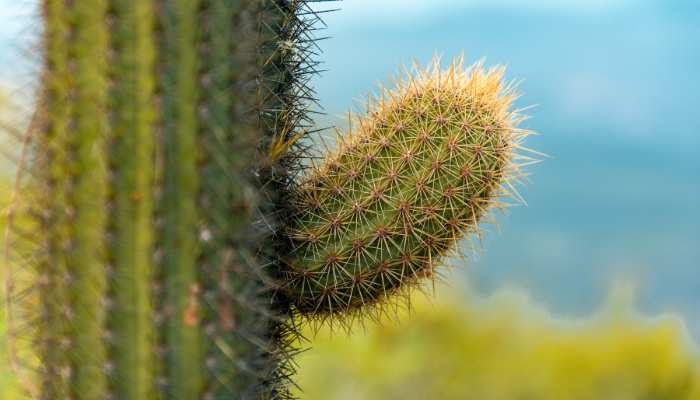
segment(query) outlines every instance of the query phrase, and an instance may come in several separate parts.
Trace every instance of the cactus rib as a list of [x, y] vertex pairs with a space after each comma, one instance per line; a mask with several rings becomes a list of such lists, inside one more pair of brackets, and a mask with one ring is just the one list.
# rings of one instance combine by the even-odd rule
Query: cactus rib
[[[42, 78], [44, 89], [44, 113], [42, 135], [37, 135], [38, 145], [45, 150], [41, 159], [42, 183], [46, 188], [37, 203], [45, 212], [39, 220], [39, 227], [46, 233], [39, 246], [45, 248], [45, 255], [39, 258], [37, 269], [39, 289], [38, 300], [46, 306], [38, 320], [40, 329], [46, 334], [36, 339], [37, 354], [40, 360], [41, 373], [38, 386], [47, 398], [60, 398], [69, 396], [70, 387], [66, 373], [71, 367], [65, 349], [69, 337], [68, 324], [63, 314], [69, 304], [67, 289], [64, 284], [68, 271], [65, 249], [71, 235], [66, 212], [69, 208], [67, 189], [69, 181], [67, 157], [68, 130], [70, 123], [70, 103], [63, 100], [69, 96], [70, 86], [68, 75], [69, 59], [67, 42], [72, 28], [67, 22], [67, 11], [58, 0], [44, 2], [43, 9], [45, 24], [45, 70]], [[65, 351], [55, 351], [56, 347]]]
[[71, 342], [68, 353], [70, 361], [71, 398], [100, 398], [106, 394], [106, 379], [103, 372], [106, 364], [106, 347], [102, 339], [106, 314], [104, 303], [106, 296], [106, 247], [103, 238], [107, 220], [106, 199], [108, 191], [107, 176], [106, 140], [108, 136], [106, 60], [104, 56], [108, 47], [107, 29], [103, 23], [107, 6], [104, 0], [73, 3], [69, 10], [69, 19], [73, 25], [73, 41], [69, 47], [73, 63], [72, 122], [69, 147], [72, 151], [69, 170], [72, 179], [69, 195], [72, 209], [67, 217], [71, 220], [71, 235], [69, 247], [66, 251], [69, 266], [68, 279], [70, 306], [68, 316]]
[[159, 62], [162, 66], [161, 94], [162, 98], [161, 124], [162, 128], [162, 186], [158, 209], [162, 219], [159, 241], [161, 257], [159, 268], [164, 303], [160, 312], [164, 319], [161, 339], [164, 352], [160, 369], [163, 379], [161, 383], [166, 397], [188, 399], [197, 397], [202, 385], [202, 369], [192, 367], [201, 364], [200, 293], [196, 260], [198, 251], [197, 226], [198, 212], [196, 203], [199, 189], [197, 135], [198, 129], [198, 63], [199, 1], [176, 0], [163, 3], [161, 12], [162, 40]]
[[154, 375], [153, 348], [155, 338], [152, 325], [153, 309], [150, 283], [153, 277], [152, 245], [154, 230], [152, 221], [153, 197], [155, 122], [156, 114], [154, 96], [154, 45], [151, 33], [153, 26], [153, 9], [148, 2], [133, 3], [127, 0], [114, 0], [111, 4], [113, 19], [111, 34], [114, 56], [110, 73], [113, 85], [110, 103], [112, 118], [112, 136], [110, 166], [112, 173], [111, 210], [109, 231], [112, 237], [109, 254], [112, 271], [109, 288], [111, 308], [107, 324], [111, 345], [109, 351], [111, 393], [115, 398], [151, 400], [154, 395]]
[[201, 217], [200, 240], [202, 250], [199, 257], [203, 313], [201, 323], [205, 331], [204, 364], [206, 371], [203, 390], [205, 399], [225, 399], [237, 396], [244, 398], [255, 398], [262, 389], [265, 377], [275, 364], [266, 354], [274, 347], [267, 336], [267, 326], [270, 316], [269, 305], [265, 301], [266, 285], [255, 256], [257, 246], [250, 226], [258, 195], [251, 181], [251, 172], [255, 163], [257, 132], [254, 125], [254, 93], [249, 89], [255, 78], [255, 40], [242, 40], [256, 36], [256, 1], [204, 0], [202, 4], [202, 31], [201, 106], [207, 116], [200, 125], [199, 139], [202, 156], [199, 204]]

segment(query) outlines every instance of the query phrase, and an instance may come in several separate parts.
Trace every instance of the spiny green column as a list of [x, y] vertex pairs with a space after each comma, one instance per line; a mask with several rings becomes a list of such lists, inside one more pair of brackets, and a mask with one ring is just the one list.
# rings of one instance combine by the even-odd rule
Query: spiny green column
[[253, 86], [255, 77], [255, 15], [253, 11], [254, 1], [203, 0], [201, 18], [201, 108], [206, 117], [202, 119], [199, 136], [202, 154], [200, 203], [201, 217], [201, 234], [200, 272], [203, 295], [203, 317], [205, 362], [204, 396], [208, 399], [250, 398], [261, 382], [259, 347], [265, 345], [265, 324], [269, 305], [260, 302], [260, 287], [264, 284], [258, 275], [255, 253], [257, 245], [251, 237], [250, 223], [255, 204], [255, 192], [250, 182], [257, 138], [252, 125]]
[[161, 123], [163, 171], [159, 210], [161, 221], [160, 249], [162, 260], [159, 266], [163, 289], [163, 300], [161, 311], [165, 319], [161, 335], [164, 352], [160, 368], [164, 378], [164, 392], [167, 398], [180, 399], [195, 399], [199, 396], [203, 378], [201, 346], [200, 303], [201, 288], [198, 279], [197, 264], [198, 220], [197, 201], [199, 190], [197, 133], [198, 129], [199, 98], [198, 87], [198, 64], [199, 0], [173, 0], [161, 3], [161, 43], [159, 60], [161, 79], [161, 98], [162, 102]]
[[68, 266], [70, 297], [70, 312], [69, 318], [71, 343], [68, 352], [71, 363], [71, 398], [76, 399], [93, 399], [104, 398], [106, 391], [106, 381], [104, 371], [106, 364], [106, 350], [103, 338], [106, 316], [104, 302], [106, 298], [106, 264], [105, 227], [107, 220], [107, 158], [106, 143], [108, 131], [107, 100], [107, 66], [108, 42], [107, 27], [105, 23], [107, 4], [105, 0], [82, 0], [69, 3], [67, 16], [72, 26], [71, 40], [68, 44], [70, 61], [70, 79], [72, 86], [68, 99], [71, 103], [71, 124], [69, 128], [69, 172], [71, 179], [68, 197], [70, 204], [69, 218], [71, 235], [69, 247], [66, 251]]
[[110, 247], [110, 311], [108, 321], [111, 395], [116, 399], [149, 400], [154, 398], [154, 359], [155, 351], [151, 286], [153, 275], [153, 186], [155, 162], [154, 151], [156, 110], [154, 96], [155, 65], [153, 2], [134, 0], [111, 0], [111, 44], [113, 51], [110, 74], [113, 85], [109, 104], [112, 124], [112, 140], [110, 144], [110, 166], [113, 177], [111, 182]]
[[[259, 72], [259, 83], [256, 88], [261, 132], [262, 149], [268, 149], [275, 140], [286, 139], [295, 133], [296, 123], [294, 116], [297, 107], [305, 107], [297, 101], [297, 88], [304, 95], [312, 94], [310, 90], [304, 83], [301, 68], [308, 68], [304, 54], [296, 52], [298, 41], [305, 40], [296, 11], [302, 9], [305, 3], [295, 0], [284, 1], [270, 0], [260, 0], [258, 13], [259, 23], [259, 42], [257, 60]], [[276, 197], [271, 188], [267, 188], [268, 193]], [[303, 89], [308, 89], [305, 94]]]
[[[37, 145], [36, 169], [44, 179], [38, 186], [45, 194], [37, 212], [45, 231], [37, 233], [44, 248], [38, 250], [43, 326], [36, 336], [42, 362], [43, 395], [49, 398], [88, 396], [140, 399], [157, 397], [180, 398], [277, 395], [289, 372], [277, 365], [286, 350], [284, 315], [274, 311], [268, 259], [259, 260], [257, 253], [264, 235], [252, 228], [254, 217], [275, 221], [277, 216], [259, 203], [264, 196], [278, 197], [283, 185], [270, 181], [252, 182], [257, 167], [274, 165], [275, 177], [285, 179], [287, 165], [282, 160], [295, 123], [287, 117], [298, 104], [300, 59], [291, 56], [299, 33], [307, 29], [298, 17], [305, 2], [209, 0], [193, 1], [77, 0], [70, 2], [46, 0], [46, 57], [44, 133]], [[267, 159], [271, 142], [281, 144], [277, 158]], [[271, 124], [261, 131], [255, 122], [262, 113]], [[255, 183], [276, 188], [262, 195]]]
[[461, 239], [478, 232], [478, 225], [490, 209], [498, 206], [505, 193], [502, 188], [518, 177], [518, 167], [514, 162], [514, 154], [527, 132], [517, 128], [520, 117], [508, 109], [516, 96], [502, 80], [503, 69], [485, 70], [479, 65], [464, 69], [458, 59], [443, 72], [436, 62], [427, 70], [405, 78], [393, 91], [383, 90], [381, 97], [368, 103], [368, 115], [358, 119], [334, 152], [327, 153], [323, 163], [317, 164], [297, 188], [295, 210], [286, 234], [290, 240], [283, 291], [290, 297], [299, 311], [313, 318], [343, 316], [392, 300], [392, 296], [411, 288], [434, 275], [434, 271]]
[[45, 24], [44, 41], [45, 67], [42, 77], [44, 92], [43, 106], [45, 115], [42, 129], [37, 136], [38, 147], [45, 150], [41, 160], [42, 182], [37, 186], [45, 186], [38, 207], [44, 210], [44, 216], [40, 222], [40, 228], [46, 233], [39, 242], [44, 251], [38, 262], [37, 269], [39, 300], [43, 306], [38, 321], [38, 330], [43, 333], [36, 338], [36, 345], [41, 367], [38, 384], [42, 399], [55, 399], [69, 396], [71, 364], [67, 352], [70, 345], [69, 327], [67, 318], [70, 312], [70, 305], [66, 285], [68, 274], [65, 250], [70, 243], [70, 228], [67, 212], [70, 208], [66, 194], [71, 181], [67, 167], [67, 147], [71, 117], [69, 97], [70, 91], [68, 41], [72, 27], [67, 18], [68, 13], [61, 0], [47, 0], [42, 5]]

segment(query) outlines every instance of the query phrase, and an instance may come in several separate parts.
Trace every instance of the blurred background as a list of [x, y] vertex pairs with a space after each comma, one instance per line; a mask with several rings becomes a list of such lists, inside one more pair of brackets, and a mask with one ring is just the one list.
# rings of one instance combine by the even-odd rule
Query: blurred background
[[[413, 318], [402, 316], [378, 326], [356, 327], [349, 339], [344, 331], [323, 332], [310, 342], [313, 348], [299, 358], [304, 399], [420, 399], [433, 392], [437, 398], [484, 399], [700, 399], [697, 343], [700, 337], [700, 75], [700, 5], [697, 1], [552, 0], [347, 0], [340, 3], [319, 3], [316, 10], [342, 9], [325, 15], [327, 39], [320, 42], [324, 72], [312, 82], [326, 115], [318, 118], [318, 124], [343, 126], [347, 109], [362, 111], [362, 99], [402, 66], [415, 60], [424, 65], [437, 53], [446, 61], [463, 53], [468, 63], [484, 58], [487, 65], [507, 64], [507, 78], [520, 82], [520, 107], [534, 105], [524, 126], [539, 133], [527, 145], [552, 157], [531, 169], [530, 183], [518, 189], [529, 205], [514, 208], [486, 230], [479, 252], [468, 254], [448, 276], [449, 288], [438, 287], [431, 303], [417, 295]], [[11, 97], [33, 71], [20, 50], [32, 44], [18, 39], [31, 37], [33, 1], [0, 0], [0, 90]], [[1, 177], [10, 176], [4, 163]]]
[[[700, 337], [700, 94], [700, 5], [697, 1], [590, 0], [349, 0], [322, 8], [338, 6], [342, 10], [326, 15], [328, 40], [321, 43], [324, 72], [314, 83], [329, 124], [342, 126], [348, 107], [362, 112], [362, 99], [401, 66], [415, 60], [424, 65], [436, 53], [447, 61], [463, 52], [469, 63], [484, 57], [487, 65], [507, 64], [507, 78], [520, 82], [520, 107], [535, 105], [525, 126], [541, 134], [529, 139], [528, 146], [552, 157], [531, 169], [531, 182], [519, 189], [529, 205], [511, 209], [509, 215], [498, 217], [498, 226], [486, 226], [481, 252], [467, 255], [465, 266], [449, 274], [450, 289], [472, 297], [449, 297], [447, 289], [438, 288], [433, 306], [418, 307], [412, 319], [357, 331], [350, 346], [341, 333], [317, 339], [316, 348], [302, 358], [302, 383], [310, 398], [324, 399], [330, 391], [338, 398], [425, 398], [436, 386], [444, 389], [437, 398], [486, 399], [617, 399], [700, 398], [700, 394], [666, 389], [640, 388], [674, 370], [652, 342], [674, 342], [688, 331], [696, 343]], [[627, 338], [614, 334], [612, 325], [595, 317], [615, 304], [616, 284], [635, 289], [630, 298], [638, 312], [621, 311], [631, 318]], [[676, 339], [661, 339], [659, 332], [644, 331], [644, 319], [674, 314]], [[494, 299], [511, 292], [526, 292], [527, 301], [499, 302]], [[679, 344], [679, 352], [694, 360], [698, 354], [694, 345]], [[567, 361], [548, 359], [537, 351], [558, 353]], [[466, 311], [459, 316], [453, 314], [460, 306]], [[601, 356], [595, 362], [583, 353]], [[445, 380], [434, 379], [440, 370]], [[571, 347], [557, 347], [561, 340]], [[548, 317], [536, 318], [540, 310]]]
[[521, 82], [519, 106], [535, 105], [525, 126], [541, 134], [530, 138], [527, 145], [552, 157], [531, 169], [531, 182], [519, 189], [529, 206], [511, 209], [510, 215], [499, 219], [499, 229], [488, 226], [482, 250], [468, 265], [467, 275], [478, 291], [486, 293], [504, 285], [528, 288], [533, 297], [557, 312], [580, 315], [593, 311], [613, 279], [631, 280], [638, 285], [642, 309], [655, 312], [673, 309], [684, 313], [695, 334], [700, 334], [700, 75], [700, 5], [697, 1], [549, 0], [348, 0], [337, 4], [343, 10], [326, 15], [328, 41], [321, 42], [325, 72], [315, 81], [321, 103], [333, 123], [340, 124], [352, 98], [361, 101], [377, 83], [415, 59], [423, 65], [436, 53], [446, 61], [463, 52], [470, 63], [484, 57], [487, 65], [507, 64], [507, 78]]

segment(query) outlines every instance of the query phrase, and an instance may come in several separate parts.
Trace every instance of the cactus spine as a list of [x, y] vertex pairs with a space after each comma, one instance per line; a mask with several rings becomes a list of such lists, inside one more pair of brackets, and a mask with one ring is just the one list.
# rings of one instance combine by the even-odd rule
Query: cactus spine
[[369, 104], [369, 114], [343, 136], [341, 144], [307, 172], [308, 142], [299, 139], [311, 131], [309, 75], [315, 73], [313, 23], [319, 19], [304, 0], [152, 0], [43, 0], [45, 67], [39, 111], [40, 129], [33, 134], [29, 182], [23, 197], [27, 215], [34, 216], [33, 250], [27, 259], [36, 283], [35, 297], [22, 296], [28, 309], [39, 309], [32, 338], [39, 364], [30, 397], [45, 399], [184, 399], [289, 398], [286, 383], [293, 372], [292, 353], [297, 317], [322, 318], [350, 315], [386, 302], [390, 295], [420, 284], [463, 236], [477, 232], [477, 224], [504, 193], [501, 186], [519, 177], [516, 151], [527, 132], [516, 127], [520, 116], [508, 110], [515, 94], [501, 82], [502, 70], [464, 69], [460, 60], [443, 73], [436, 63]]

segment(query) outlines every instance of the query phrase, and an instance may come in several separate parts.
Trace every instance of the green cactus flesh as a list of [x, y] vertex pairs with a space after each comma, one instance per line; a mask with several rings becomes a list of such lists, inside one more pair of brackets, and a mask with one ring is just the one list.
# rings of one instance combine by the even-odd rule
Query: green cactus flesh
[[109, 310], [106, 329], [110, 342], [107, 367], [110, 380], [110, 392], [115, 398], [136, 399], [154, 398], [155, 362], [152, 354], [155, 337], [153, 323], [154, 307], [150, 290], [154, 272], [153, 260], [153, 246], [154, 236], [152, 216], [154, 206], [153, 189], [155, 170], [153, 163], [157, 113], [154, 101], [155, 79], [152, 73], [155, 61], [155, 43], [149, 32], [153, 24], [153, 12], [147, 2], [134, 3], [127, 0], [111, 2], [113, 21], [111, 34], [114, 53], [111, 73], [113, 84], [109, 106], [112, 121], [110, 169], [113, 175], [110, 194], [111, 211], [108, 229], [111, 239], [109, 243]]
[[368, 116], [358, 120], [357, 125], [339, 138], [341, 143], [302, 180], [295, 196], [294, 213], [287, 231], [289, 254], [284, 261], [282, 290], [301, 313], [316, 316], [351, 313], [364, 305], [381, 303], [389, 295], [416, 285], [422, 278], [432, 276], [435, 268], [460, 239], [477, 232], [479, 221], [504, 195], [503, 187], [519, 175], [514, 152], [527, 132], [516, 127], [520, 117], [508, 109], [516, 95], [502, 81], [502, 69], [483, 70], [479, 65], [464, 69], [458, 59], [444, 72], [435, 61], [429, 69], [404, 79], [394, 91], [383, 91], [382, 96], [368, 104]]
[[201, 369], [191, 367], [200, 364], [201, 357], [199, 319], [199, 303], [200, 289], [197, 271], [197, 200], [199, 185], [197, 158], [197, 132], [198, 128], [197, 105], [199, 100], [198, 75], [198, 1], [176, 0], [163, 3], [161, 64], [163, 76], [162, 81], [162, 150], [163, 156], [162, 189], [159, 213], [163, 216], [160, 236], [162, 257], [160, 261], [158, 278], [162, 292], [161, 314], [164, 319], [161, 337], [164, 352], [161, 366], [164, 379], [160, 384], [169, 398], [195, 398], [201, 387]]
[[64, 9], [60, 1], [52, 1], [45, 4], [45, 32], [55, 39], [47, 44], [45, 51], [45, 72], [42, 78], [46, 97], [46, 121], [43, 127], [45, 134], [38, 139], [45, 153], [34, 168], [44, 170], [40, 177], [46, 184], [46, 192], [34, 202], [45, 214], [38, 224], [45, 233], [38, 246], [46, 249], [47, 256], [39, 259], [36, 266], [39, 289], [38, 301], [46, 306], [37, 322], [37, 329], [46, 333], [34, 343], [38, 356], [43, 364], [39, 385], [45, 388], [45, 398], [63, 398], [70, 395], [68, 383], [70, 364], [66, 351], [54, 351], [58, 349], [65, 350], [69, 344], [69, 326], [66, 316], [69, 303], [67, 291], [63, 284], [68, 274], [68, 259], [65, 251], [70, 235], [70, 226], [68, 216], [65, 210], [69, 209], [68, 191], [69, 173], [69, 156], [66, 152], [71, 115], [70, 104], [59, 100], [68, 96], [68, 33], [71, 28], [67, 22], [68, 11]]
[[[37, 118], [41, 125], [32, 135], [30, 172], [21, 203], [32, 220], [30, 233], [15, 225], [15, 242], [28, 238], [30, 253], [19, 255], [38, 283], [14, 295], [32, 329], [27, 335], [36, 351], [21, 361], [37, 363], [36, 378], [25, 383], [28, 397], [47, 399], [163, 399], [284, 398], [290, 396], [285, 386], [294, 367], [287, 361], [294, 330], [273, 300], [273, 285], [259, 259], [260, 242], [271, 233], [253, 227], [254, 219], [274, 220], [272, 200], [284, 186], [252, 177], [258, 165], [270, 166], [266, 153], [271, 132], [281, 125], [291, 137], [298, 126], [287, 116], [306, 113], [296, 92], [306, 92], [301, 74], [312, 73], [309, 56], [288, 58], [290, 49], [311, 44], [311, 25], [318, 19], [305, 1], [211, 0], [189, 1], [78, 0], [72, 1], [43, 0], [42, 4], [44, 64]], [[278, 176], [290, 173], [283, 154], [274, 161]]]
[[[57, 174], [49, 178], [50, 186], [57, 189], [66, 203], [53, 206], [49, 215], [66, 223], [55, 225], [46, 220], [46, 229], [51, 236], [64, 238], [60, 248], [53, 249], [65, 264], [64, 275], [55, 280], [49, 279], [44, 292], [55, 290], [66, 301], [60, 302], [60, 314], [46, 317], [64, 319], [59, 323], [61, 338], [53, 338], [50, 326], [46, 343], [42, 344], [47, 352], [55, 353], [58, 347], [51, 347], [61, 343], [66, 357], [65, 364], [48, 366], [53, 369], [42, 384], [48, 385], [47, 392], [75, 398], [97, 398], [103, 395], [107, 383], [103, 371], [106, 364], [106, 346], [102, 339], [106, 317], [104, 302], [107, 287], [105, 274], [106, 258], [106, 245], [103, 239], [107, 216], [106, 200], [108, 183], [106, 150], [108, 133], [106, 61], [104, 55], [108, 47], [107, 27], [103, 22], [106, 4], [103, 0], [94, 0], [74, 4], [64, 9], [56, 2], [47, 3], [47, 18], [55, 20], [55, 28], [62, 24], [61, 50], [56, 45], [53, 62], [64, 57], [66, 70], [57, 77], [62, 93], [54, 92], [56, 102], [46, 107], [55, 109], [46, 124], [62, 131], [55, 131], [56, 156], [62, 159], [64, 165], [49, 165]], [[50, 258], [45, 264], [47, 277], [53, 275]], [[63, 95], [72, 98], [70, 106], [63, 104]], [[56, 21], [64, 16], [66, 22]]]

